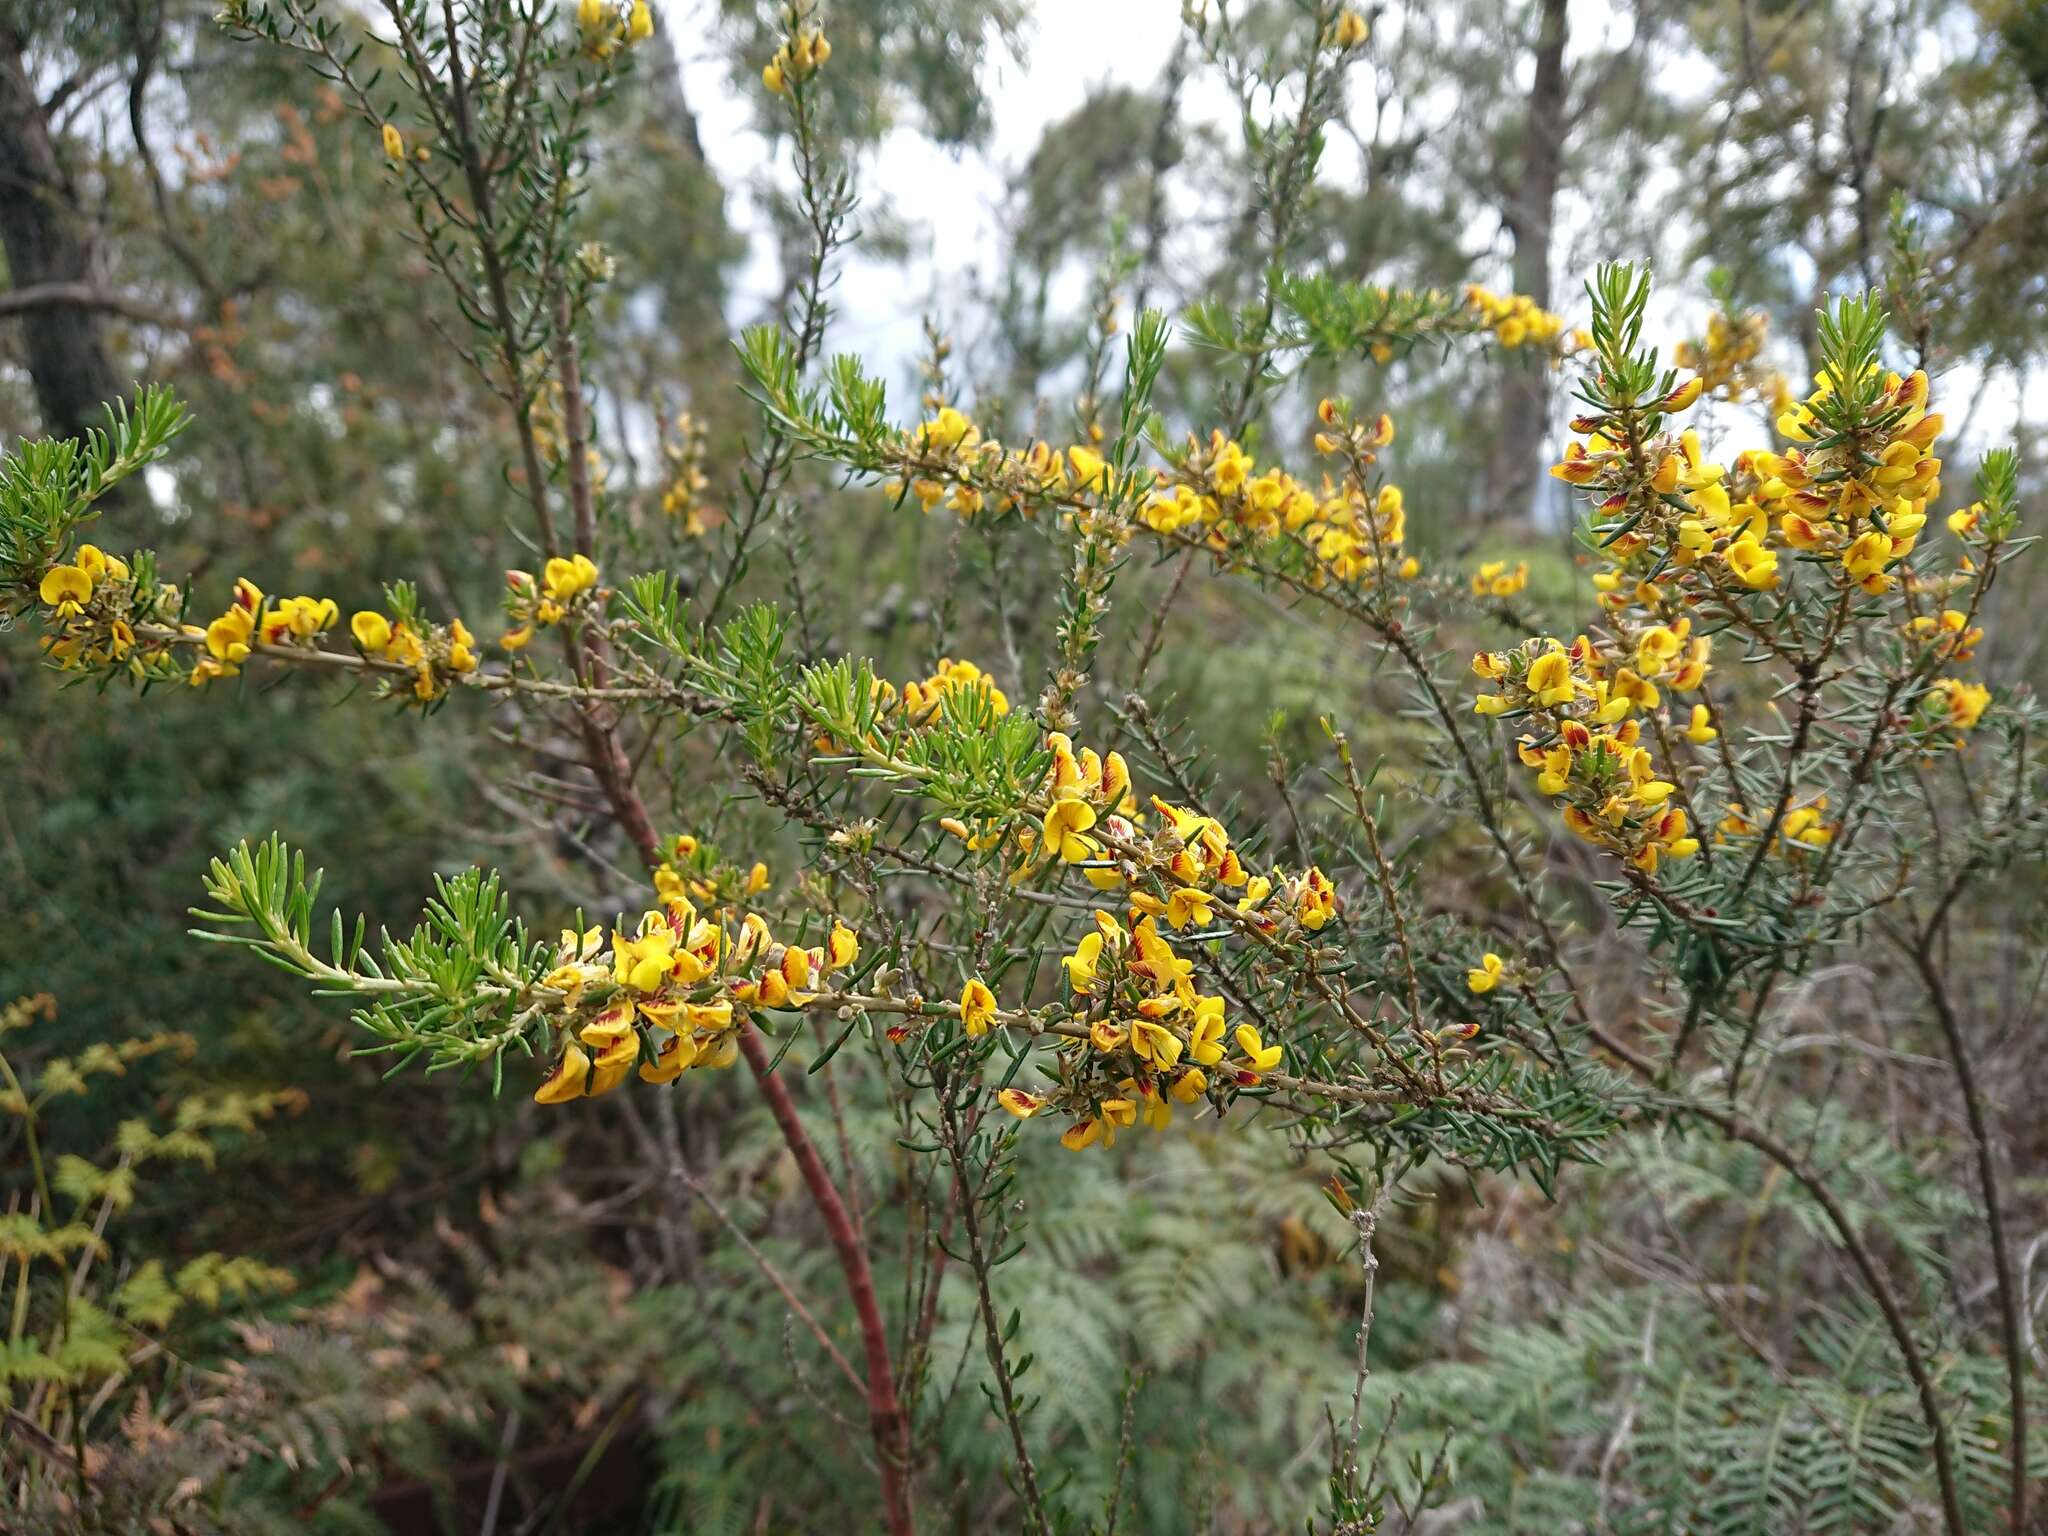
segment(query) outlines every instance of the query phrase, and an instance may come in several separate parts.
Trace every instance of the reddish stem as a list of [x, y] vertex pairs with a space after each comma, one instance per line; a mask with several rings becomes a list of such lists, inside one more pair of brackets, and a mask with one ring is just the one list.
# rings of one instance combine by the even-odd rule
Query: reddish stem
[[774, 1072], [764, 1038], [749, 1024], [740, 1032], [740, 1048], [797, 1164], [839, 1259], [859, 1322], [866, 1361], [870, 1422], [877, 1453], [886, 1524], [892, 1536], [910, 1536], [914, 1528], [906, 1476], [907, 1423], [898, 1400], [886, 1334], [866, 1252], [857, 1237], [847, 1208], [803, 1126], [787, 1087]]
[[[786, 1085], [775, 1074], [762, 1036], [749, 1024], [740, 1032], [740, 1047], [821, 1216], [840, 1263], [861, 1328], [870, 1419], [882, 1489], [885, 1523], [890, 1536], [913, 1536], [912, 1506], [907, 1481], [909, 1426], [898, 1397], [887, 1338], [868, 1255], [841, 1196], [805, 1130]], [[590, 764], [621, 826], [650, 870], [663, 864], [660, 842], [614, 729], [592, 708], [579, 713]]]

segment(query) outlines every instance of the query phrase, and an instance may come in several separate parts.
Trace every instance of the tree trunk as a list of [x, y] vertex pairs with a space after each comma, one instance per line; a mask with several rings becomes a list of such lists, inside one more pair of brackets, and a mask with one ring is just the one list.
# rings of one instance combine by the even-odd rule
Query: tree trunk
[[[90, 279], [90, 251], [60, 173], [43, 108], [23, 59], [20, 38], [0, 30], [0, 232], [13, 288], [24, 289], [43, 284], [88, 284]], [[19, 318], [27, 362], [45, 429], [53, 436], [78, 437], [100, 422], [102, 406], [126, 390], [107, 356], [97, 313], [86, 307], [47, 304], [23, 312]]]
[[[1567, 0], [1540, 0], [1540, 17], [1533, 84], [1529, 95], [1522, 173], [1502, 212], [1514, 243], [1513, 288], [1546, 309], [1554, 307], [1550, 273], [1556, 197], [1561, 179], [1567, 105], [1564, 57], [1568, 33]], [[1514, 351], [1503, 355], [1500, 425], [1491, 467], [1492, 515], [1514, 520], [1531, 517], [1541, 484], [1550, 395], [1550, 373], [1530, 357]]]

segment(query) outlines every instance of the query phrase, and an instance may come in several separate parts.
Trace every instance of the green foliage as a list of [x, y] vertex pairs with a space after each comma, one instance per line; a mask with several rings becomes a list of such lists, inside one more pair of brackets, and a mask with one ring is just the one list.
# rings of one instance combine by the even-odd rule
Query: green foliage
[[274, 965], [315, 982], [320, 994], [362, 998], [354, 1020], [380, 1040], [365, 1053], [395, 1053], [394, 1073], [424, 1055], [428, 1073], [489, 1062], [495, 1086], [502, 1079], [502, 1053], [511, 1045], [530, 1050], [528, 1035], [547, 962], [545, 946], [528, 940], [522, 923], [513, 915], [498, 875], [472, 869], [438, 882], [423, 919], [407, 938], [381, 933], [375, 947], [366, 943], [366, 921], [359, 916], [350, 935], [338, 910], [332, 913], [328, 960], [320, 960], [311, 949], [313, 910], [322, 876], [318, 869], [308, 875], [304, 860], [274, 835], [253, 849], [245, 842], [211, 865], [206, 894], [216, 909], [192, 909], [208, 927], [194, 930], [195, 936], [249, 948]]
[[182, 402], [167, 385], [145, 387], [132, 409], [122, 400], [107, 405], [105, 427], [91, 431], [84, 439], [49, 438], [25, 442], [0, 458], [0, 603], [19, 606], [19, 590], [67, 552], [73, 531], [96, 514], [91, 506], [109, 491], [166, 456], [174, 439], [190, 424]]

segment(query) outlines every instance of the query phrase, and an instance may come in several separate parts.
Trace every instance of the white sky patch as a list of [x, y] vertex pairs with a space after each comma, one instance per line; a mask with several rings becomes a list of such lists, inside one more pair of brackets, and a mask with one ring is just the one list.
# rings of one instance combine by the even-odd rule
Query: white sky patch
[[[906, 225], [913, 248], [908, 262], [868, 258], [856, 248], [844, 254], [833, 299], [838, 311], [828, 345], [834, 350], [859, 352], [885, 377], [901, 376], [921, 345], [920, 316], [935, 298], [958, 293], [968, 274], [992, 280], [1004, 252], [1001, 199], [1037, 147], [1046, 127], [1072, 113], [1104, 86], [1147, 87], [1162, 73], [1182, 24], [1179, 0], [1039, 0], [1026, 24], [1022, 60], [992, 49], [988, 85], [993, 130], [985, 147], [955, 151], [941, 148], [909, 124], [889, 130], [860, 166], [863, 205]], [[734, 87], [723, 51], [714, 40], [717, 0], [693, 0], [670, 13], [686, 91], [709, 162], [727, 189], [727, 218], [750, 246], [731, 283], [731, 319], [751, 324], [776, 297], [782, 284], [773, 240], [754, 191], [765, 174], [787, 191], [796, 184], [786, 157], [772, 165], [768, 141], [755, 129], [753, 105]], [[1192, 79], [1182, 101], [1192, 114], [1227, 122], [1232, 109], [1227, 93]]]

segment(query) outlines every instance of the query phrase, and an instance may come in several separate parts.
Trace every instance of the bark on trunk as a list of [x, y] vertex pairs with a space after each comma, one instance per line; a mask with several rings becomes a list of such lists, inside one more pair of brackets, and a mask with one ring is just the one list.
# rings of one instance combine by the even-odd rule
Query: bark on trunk
[[[20, 290], [47, 284], [89, 285], [91, 253], [60, 172], [42, 106], [24, 62], [19, 37], [0, 30], [0, 244], [4, 244], [12, 287]], [[35, 306], [19, 315], [25, 355], [45, 429], [53, 436], [78, 437], [100, 422], [103, 405], [126, 390], [108, 357], [98, 315], [92, 308], [56, 304]]]
[[[1546, 309], [1554, 307], [1550, 274], [1556, 197], [1561, 179], [1567, 103], [1564, 57], [1568, 33], [1567, 0], [1541, 0], [1534, 79], [1529, 97], [1522, 174], [1502, 213], [1514, 242], [1513, 287]], [[1492, 508], [1496, 516], [1519, 520], [1530, 515], [1541, 479], [1549, 410], [1550, 374], [1531, 358], [1513, 353], [1504, 355], [1500, 423], [1490, 479], [1494, 490]]]

